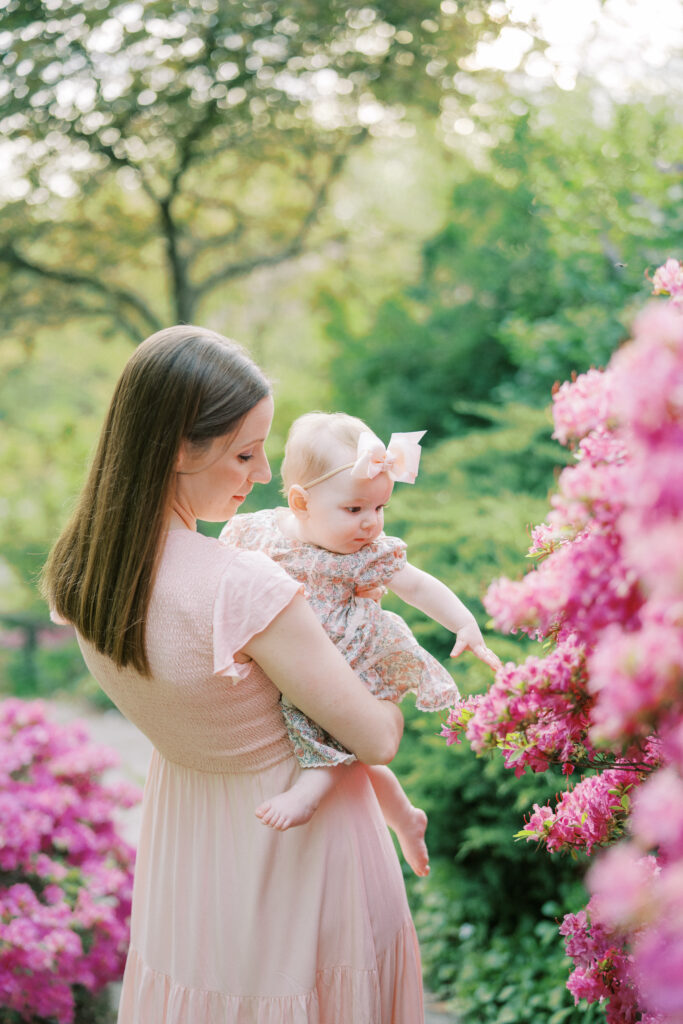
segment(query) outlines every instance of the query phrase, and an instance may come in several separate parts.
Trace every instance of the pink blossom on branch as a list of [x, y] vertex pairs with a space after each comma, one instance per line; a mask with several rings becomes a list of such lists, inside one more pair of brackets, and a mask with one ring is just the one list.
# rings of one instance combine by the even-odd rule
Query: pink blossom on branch
[[676, 698], [683, 678], [683, 631], [674, 623], [657, 620], [644, 622], [640, 628], [626, 632], [618, 625], [613, 624], [603, 632], [589, 658], [588, 691], [595, 696], [590, 733], [596, 742], [619, 740], [625, 736], [648, 735], [659, 720], [662, 708]]
[[635, 627], [643, 600], [637, 576], [623, 558], [620, 535], [611, 524], [592, 523], [569, 543], [565, 543], [553, 551], [520, 581], [495, 580], [485, 596], [484, 604], [496, 628], [509, 632], [520, 630], [533, 637], [555, 636], [574, 633], [584, 644], [592, 644], [603, 629], [611, 623], [627, 622]]
[[134, 851], [118, 834], [113, 816], [119, 807], [132, 806], [140, 797], [130, 786], [105, 785], [100, 775], [117, 760], [111, 751], [89, 745], [83, 726], [59, 726], [47, 720], [43, 703], [8, 700], [0, 703], [0, 1005], [28, 1020], [43, 1019], [69, 1024], [74, 1020], [74, 985], [94, 992], [121, 976], [128, 940]]
[[632, 340], [616, 351], [605, 371], [591, 370], [556, 389], [553, 397], [554, 437], [572, 448], [576, 461], [561, 472], [546, 522], [534, 528], [530, 553], [536, 565], [520, 580], [498, 579], [490, 587], [484, 602], [496, 628], [545, 640], [545, 656], [501, 668], [490, 690], [452, 713], [443, 731], [450, 743], [466, 735], [476, 750], [500, 748], [506, 764], [518, 773], [562, 763], [565, 772], [590, 766], [597, 771], [559, 795], [556, 806], [535, 807], [519, 837], [540, 842], [553, 852], [613, 847], [601, 852], [587, 880], [594, 894], [585, 912], [567, 917], [561, 928], [575, 966], [568, 985], [577, 999], [602, 1000], [608, 1024], [683, 1024], [683, 407], [683, 266], [671, 259], [654, 274], [654, 293], [670, 295], [668, 303], [651, 303], [634, 322]]
[[552, 436], [564, 444], [579, 440], [595, 429], [613, 422], [614, 395], [610, 378], [600, 371], [592, 369], [572, 382], [565, 382], [553, 394], [553, 413], [555, 428]]
[[498, 748], [502, 751], [506, 765], [515, 769], [516, 774], [523, 774], [526, 766], [541, 772], [551, 764], [567, 764], [574, 760], [584, 760], [592, 755], [592, 748], [585, 742], [589, 719], [587, 712], [590, 701], [585, 689], [585, 663], [583, 647], [575, 638], [569, 637], [546, 658], [530, 657], [520, 667], [509, 661], [498, 673], [495, 681], [487, 693], [457, 707], [450, 713], [443, 734], [457, 736], [459, 731], [464, 731], [472, 746], [477, 752]]
[[560, 926], [560, 934], [565, 937], [565, 946], [567, 953], [574, 961], [574, 967], [567, 984], [577, 1003], [582, 999], [592, 1002], [605, 1001], [606, 1024], [636, 1024], [641, 1018], [637, 1005], [632, 960], [625, 946], [623, 935], [615, 934], [593, 917], [591, 902], [585, 909], [576, 914], [567, 914]]
[[[681, 1019], [680, 1009], [683, 992], [683, 868], [680, 859], [667, 860], [644, 854], [638, 840], [616, 846], [602, 855], [589, 871], [588, 880], [593, 895], [589, 905], [594, 919], [628, 946], [632, 978], [637, 991], [637, 1003], [644, 1012], [666, 1024], [677, 1024]], [[642, 804], [643, 788], [637, 797]]]
[[683, 298], [683, 268], [678, 260], [670, 258], [655, 273], [652, 281], [654, 294], [668, 294], [674, 302], [680, 302]]
[[517, 837], [528, 841], [535, 840], [545, 845], [549, 852], [567, 852], [574, 849], [591, 853], [596, 846], [606, 845], [622, 835], [630, 804], [629, 792], [642, 781], [640, 774], [634, 771], [611, 769], [602, 773], [585, 778], [562, 794], [554, 811], [549, 807], [534, 806], [534, 811], [524, 829], [517, 833]]

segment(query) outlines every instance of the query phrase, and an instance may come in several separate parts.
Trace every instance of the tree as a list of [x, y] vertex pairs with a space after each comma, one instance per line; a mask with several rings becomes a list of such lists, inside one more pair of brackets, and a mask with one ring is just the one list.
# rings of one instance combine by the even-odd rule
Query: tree
[[77, 317], [93, 318], [135, 341], [169, 321], [192, 321], [229, 282], [299, 255], [313, 239], [322, 209], [351, 149], [371, 134], [401, 130], [407, 103], [422, 102], [436, 111], [443, 86], [453, 87], [453, 71], [481, 34], [498, 30], [482, 0], [459, 4], [429, 0], [313, 3], [309, 0], [218, 2], [214, 0], [149, 0], [101, 3], [95, 0], [3, 0], [0, 25], [5, 81], [0, 107], [0, 125], [14, 163], [10, 200], [0, 216], [0, 285], [5, 317], [18, 331]]

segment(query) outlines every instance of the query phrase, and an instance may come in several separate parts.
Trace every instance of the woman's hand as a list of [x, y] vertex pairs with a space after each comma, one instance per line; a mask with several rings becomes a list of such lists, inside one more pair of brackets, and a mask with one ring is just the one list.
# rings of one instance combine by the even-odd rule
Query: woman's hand
[[356, 586], [355, 595], [358, 598], [364, 598], [373, 600], [379, 603], [386, 594], [387, 592], [387, 587], [377, 584], [361, 584]]
[[467, 623], [456, 632], [456, 642], [450, 654], [451, 658], [456, 658], [467, 649], [471, 650], [473, 654], [490, 667], [494, 672], [502, 667], [502, 663], [497, 655], [490, 649], [486, 645], [480, 630], [475, 621]]

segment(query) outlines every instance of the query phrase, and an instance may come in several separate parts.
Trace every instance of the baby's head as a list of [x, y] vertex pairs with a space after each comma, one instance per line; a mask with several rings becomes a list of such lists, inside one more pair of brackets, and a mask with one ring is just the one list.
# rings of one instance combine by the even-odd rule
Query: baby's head
[[393, 490], [393, 481], [387, 472], [381, 472], [373, 478], [356, 479], [350, 475], [356, 458], [359, 436], [370, 429], [361, 420], [343, 413], [330, 414], [315, 412], [301, 416], [294, 422], [289, 432], [282, 469], [283, 490], [296, 521], [298, 535], [301, 540], [337, 553], [353, 553], [377, 537], [383, 529], [383, 510]]
[[304, 486], [309, 482], [355, 459], [359, 436], [370, 429], [362, 420], [344, 413], [311, 412], [301, 416], [293, 422], [288, 435], [281, 471], [283, 486], [283, 492], [286, 496], [294, 483]]

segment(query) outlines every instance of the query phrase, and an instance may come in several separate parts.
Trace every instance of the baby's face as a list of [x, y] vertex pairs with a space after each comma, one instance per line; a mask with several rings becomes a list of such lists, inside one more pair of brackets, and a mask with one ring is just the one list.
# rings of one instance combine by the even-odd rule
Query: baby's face
[[353, 479], [347, 469], [325, 481], [312, 487], [308, 493], [307, 513], [299, 520], [299, 535], [303, 540], [336, 553], [345, 554], [354, 553], [373, 540], [382, 532], [384, 523], [384, 509], [393, 491], [393, 482], [385, 472], [372, 479]]

